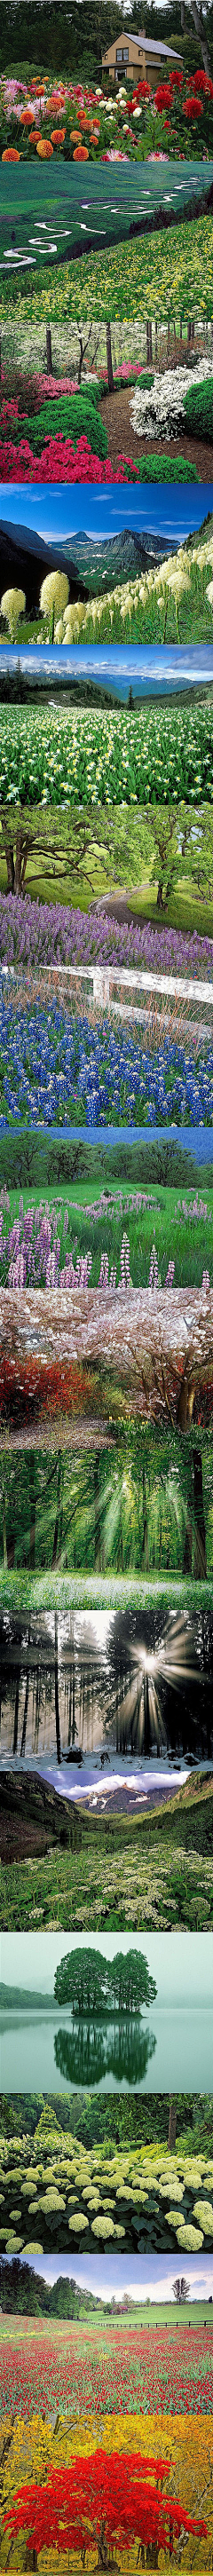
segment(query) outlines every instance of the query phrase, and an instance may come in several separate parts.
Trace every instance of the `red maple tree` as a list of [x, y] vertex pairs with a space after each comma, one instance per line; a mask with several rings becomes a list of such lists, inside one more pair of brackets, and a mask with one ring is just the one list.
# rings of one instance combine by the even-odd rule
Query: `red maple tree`
[[27, 2528], [31, 2550], [37, 2556], [44, 2547], [65, 2551], [73, 2548], [78, 2551], [84, 2567], [88, 2550], [97, 2543], [96, 2572], [101, 2576], [101, 2570], [109, 2571], [118, 2568], [120, 2561], [113, 2555], [117, 2547], [122, 2553], [135, 2540], [139, 2541], [138, 2564], [144, 2565], [144, 2549], [149, 2549], [149, 2562], [157, 2567], [159, 2551], [163, 2549], [171, 2559], [175, 2538], [185, 2531], [199, 2537], [207, 2537], [207, 2526], [203, 2520], [191, 2516], [176, 2497], [163, 2489], [170, 2467], [169, 2460], [141, 2458], [139, 2453], [106, 2452], [99, 2448], [88, 2456], [74, 2455], [69, 2466], [52, 2467], [45, 2486], [32, 2485], [23, 2487], [17, 2495], [16, 2502], [4, 2518], [13, 2536]]

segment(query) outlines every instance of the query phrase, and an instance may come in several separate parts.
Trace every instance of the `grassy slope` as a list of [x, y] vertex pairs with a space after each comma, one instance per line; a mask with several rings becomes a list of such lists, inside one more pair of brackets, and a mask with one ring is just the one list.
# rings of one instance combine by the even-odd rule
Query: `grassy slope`
[[11, 2342], [13, 2346], [19, 2345], [22, 2337], [29, 2342], [36, 2335], [36, 2344], [48, 2336], [51, 2342], [63, 2343], [64, 2355], [72, 2342], [78, 2341], [78, 2352], [84, 2352], [85, 2344], [91, 2341], [93, 2347], [99, 2342], [106, 2338], [108, 2349], [113, 2335], [113, 2344], [117, 2327], [120, 2336], [123, 2327], [125, 2335], [130, 2326], [134, 2331], [151, 2330], [164, 2326], [169, 2328], [170, 2333], [187, 2325], [197, 2330], [207, 2321], [209, 2331], [213, 2330], [213, 2307], [209, 2318], [208, 2293], [206, 2303], [200, 2299], [181, 2303], [180, 2310], [171, 2302], [160, 2302], [132, 2301], [124, 2315], [114, 2316], [113, 2325], [106, 2314], [105, 2303], [97, 2302], [97, 2310], [93, 2307], [91, 2318], [86, 2310], [81, 2320], [60, 2320], [54, 2316], [31, 2316], [28, 2320], [24, 2314], [5, 2315], [0, 2317], [0, 2346]]

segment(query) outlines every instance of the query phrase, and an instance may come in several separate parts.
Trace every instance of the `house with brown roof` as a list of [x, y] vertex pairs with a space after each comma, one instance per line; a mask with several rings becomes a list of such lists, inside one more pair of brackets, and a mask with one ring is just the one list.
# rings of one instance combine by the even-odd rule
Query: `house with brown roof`
[[108, 74], [111, 84], [117, 86], [126, 82], [136, 86], [139, 79], [146, 79], [153, 91], [160, 79], [167, 79], [175, 63], [181, 66], [182, 58], [176, 48], [173, 49], [159, 39], [150, 40], [144, 29], [136, 35], [124, 29], [108, 48], [102, 58], [102, 76]]

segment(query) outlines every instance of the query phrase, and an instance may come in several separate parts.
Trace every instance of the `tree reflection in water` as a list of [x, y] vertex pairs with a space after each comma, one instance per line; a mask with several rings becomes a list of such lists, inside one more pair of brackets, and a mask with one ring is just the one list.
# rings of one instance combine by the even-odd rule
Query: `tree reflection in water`
[[116, 2032], [114, 2023], [105, 2033], [100, 2025], [82, 2024], [77, 2032], [61, 2029], [55, 2034], [54, 2045], [55, 2065], [68, 2084], [74, 2087], [99, 2085], [106, 2075], [113, 2076], [117, 2085], [123, 2082], [134, 2089], [145, 2080], [149, 2061], [156, 2048], [156, 2037], [147, 2031], [142, 2032], [139, 2018], [133, 2029], [130, 2024]]

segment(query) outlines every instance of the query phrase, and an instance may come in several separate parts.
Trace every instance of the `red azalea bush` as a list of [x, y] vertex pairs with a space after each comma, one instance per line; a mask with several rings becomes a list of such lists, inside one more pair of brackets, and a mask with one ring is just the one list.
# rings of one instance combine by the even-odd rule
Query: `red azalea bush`
[[[47, 439], [38, 461], [26, 441], [21, 441], [18, 448], [7, 441], [0, 446], [0, 482], [51, 484], [56, 482], [79, 483], [122, 483], [129, 480], [129, 470], [133, 464], [131, 458], [123, 460], [114, 472], [110, 458], [101, 463], [99, 458], [91, 449], [86, 438], [82, 435], [75, 450], [70, 439], [65, 440], [59, 435], [53, 440]], [[127, 474], [123, 465], [127, 465]]]

